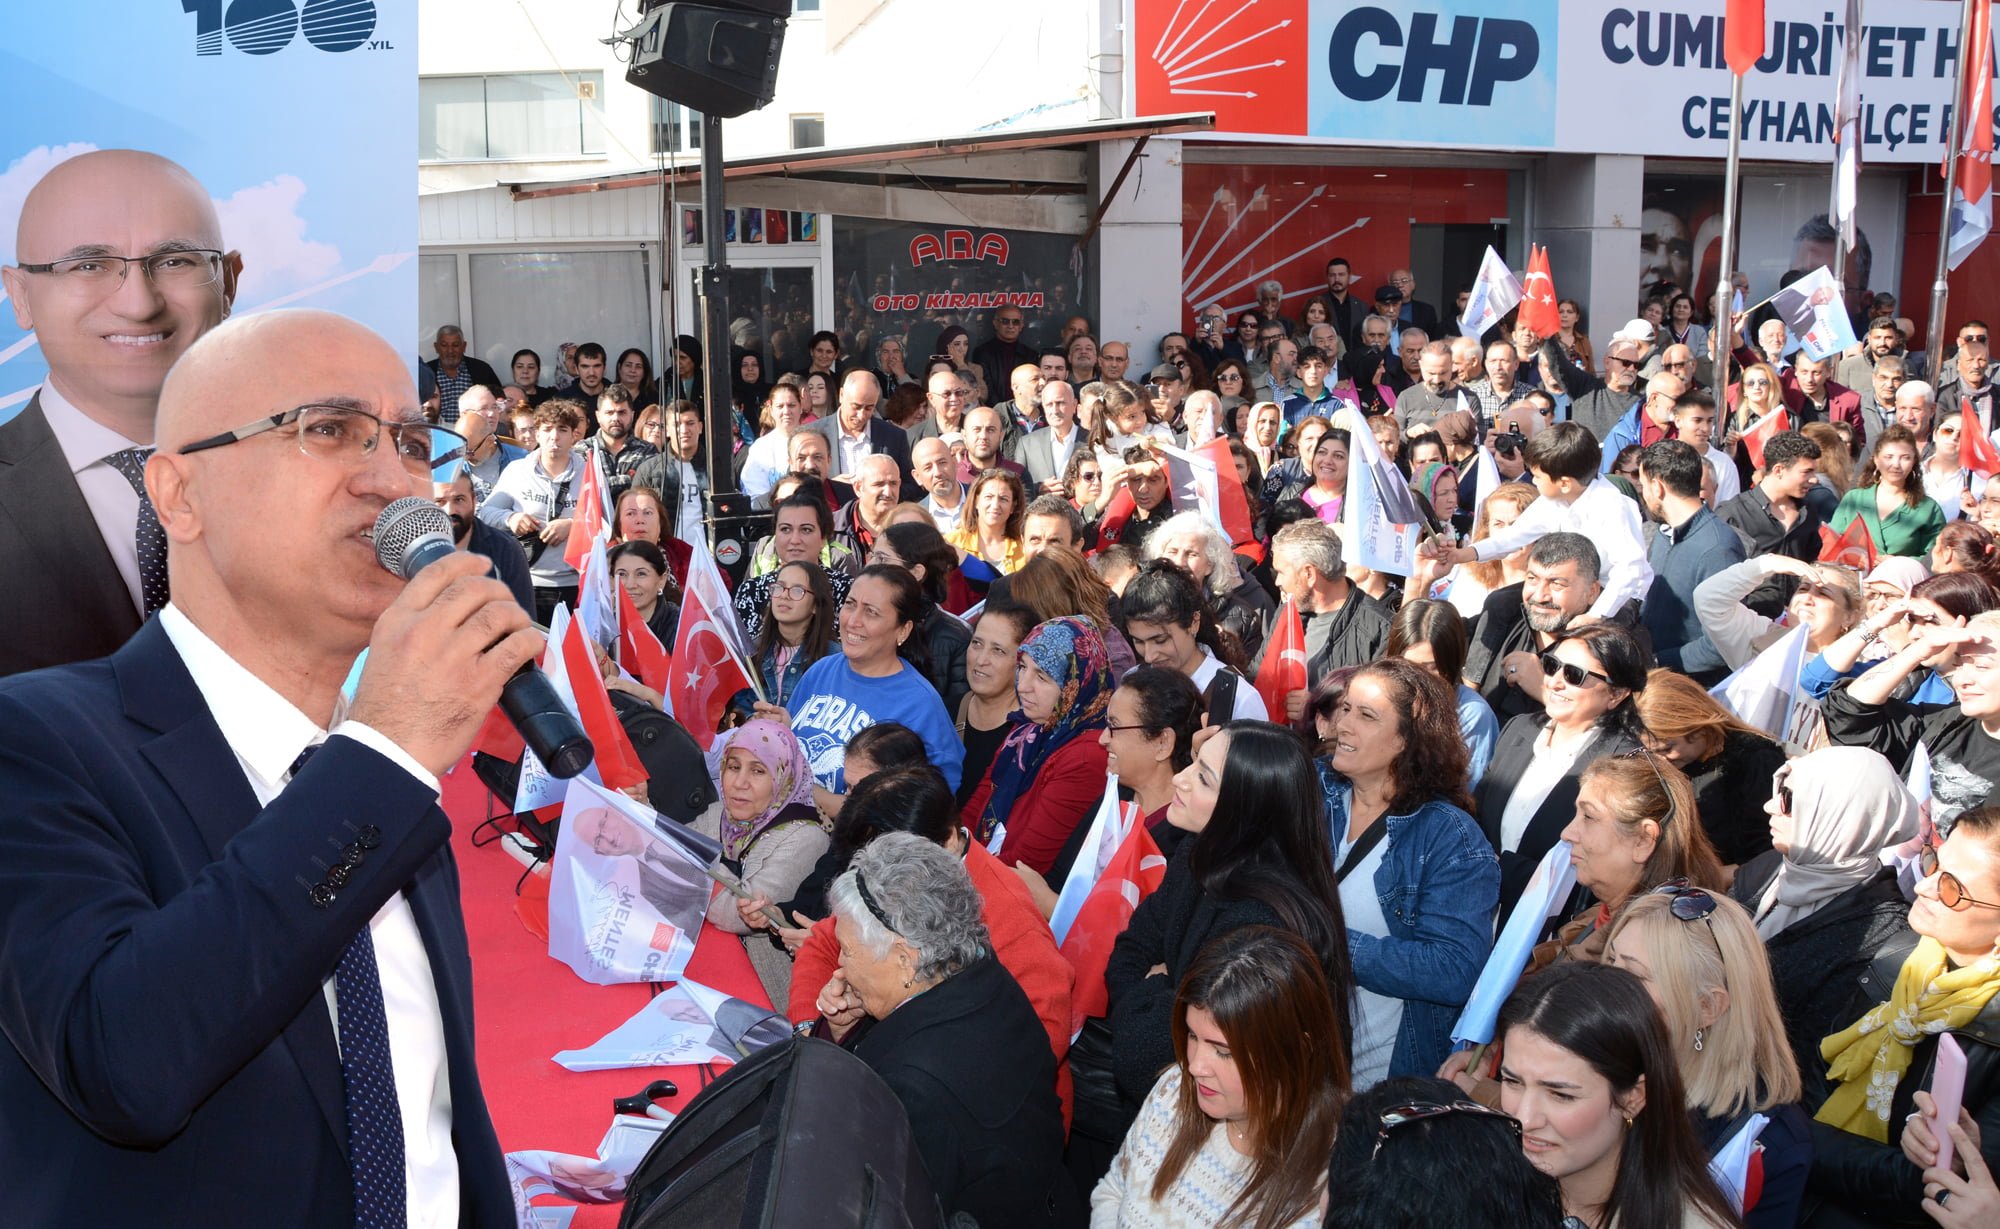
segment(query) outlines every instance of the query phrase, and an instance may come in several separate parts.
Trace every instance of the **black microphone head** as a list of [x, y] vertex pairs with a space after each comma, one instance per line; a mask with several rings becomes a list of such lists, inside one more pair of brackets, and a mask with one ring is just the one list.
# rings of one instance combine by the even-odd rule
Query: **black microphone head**
[[432, 501], [409, 495], [390, 502], [378, 516], [373, 530], [375, 551], [379, 563], [390, 572], [407, 579], [438, 553], [449, 553], [454, 547], [450, 517]]

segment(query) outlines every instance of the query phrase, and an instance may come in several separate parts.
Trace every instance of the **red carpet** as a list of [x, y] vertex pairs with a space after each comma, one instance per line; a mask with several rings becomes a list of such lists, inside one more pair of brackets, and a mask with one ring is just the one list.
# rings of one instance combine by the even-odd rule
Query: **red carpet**
[[[542, 1149], [592, 1156], [612, 1118], [611, 1100], [638, 1092], [653, 1079], [671, 1078], [682, 1091], [667, 1107], [678, 1111], [700, 1088], [707, 1069], [688, 1067], [573, 1073], [555, 1064], [550, 1057], [561, 1050], [584, 1047], [626, 1020], [646, 1002], [651, 992], [643, 985], [596, 986], [585, 982], [547, 954], [545, 942], [530, 934], [514, 912], [515, 886], [523, 867], [495, 844], [473, 849], [470, 836], [486, 815], [487, 792], [472, 773], [468, 759], [444, 780], [444, 805], [454, 824], [453, 849], [462, 875], [462, 897], [473, 968], [479, 1066], [488, 1105], [504, 1150]], [[688, 970], [691, 979], [760, 1004], [768, 1003], [737, 937], [704, 926]], [[619, 1207], [585, 1205], [572, 1223], [579, 1229], [616, 1226]]]

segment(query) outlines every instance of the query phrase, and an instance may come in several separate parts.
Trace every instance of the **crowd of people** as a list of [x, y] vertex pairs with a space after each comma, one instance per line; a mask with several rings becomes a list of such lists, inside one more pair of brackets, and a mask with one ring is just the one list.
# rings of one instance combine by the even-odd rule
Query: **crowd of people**
[[[665, 363], [591, 343], [513, 354], [504, 379], [448, 327], [417, 382], [383, 339], [324, 312], [229, 314], [236, 270], [207, 193], [163, 161], [103, 150], [61, 164], [28, 197], [9, 289], [50, 355], [51, 380], [3, 437], [10, 457], [72, 439], [81, 488], [43, 518], [71, 536], [43, 555], [0, 539], [38, 594], [89, 581], [38, 606], [0, 683], [0, 772], [14, 809], [0, 832], [0, 1086], [24, 1223], [69, 1223], [86, 1205], [131, 1222], [226, 1223], [245, 1205], [286, 1224], [511, 1223], [515, 1211], [472, 1054], [471, 967], [438, 787], [542, 639], [529, 620], [578, 597], [566, 550], [591, 462], [611, 486], [614, 576], [664, 643], [717, 486], [741, 486], [771, 518], [731, 582], [760, 688], [735, 698], [715, 742], [716, 803], [695, 820], [747, 889], [708, 913], [800, 1028], [848, 1047], [900, 1098], [942, 1208], [986, 1226], [1578, 1225], [1587, 1228], [2000, 1224], [2000, 697], [2000, 496], [1966, 446], [1996, 428], [1988, 328], [1962, 322], [1947, 371], [1922, 373], [1892, 317], [1850, 355], [1807, 358], [1777, 321], [1707, 321], [1672, 288], [1599, 345], [1571, 304], [1552, 338], [1509, 322], [1463, 338], [1404, 275], [1361, 302], [1340, 259], [1295, 320], [1284, 285], [1142, 347], [1072, 316], [1033, 345], [1020, 307], [914, 338], [732, 334], [732, 406], [704, 405], [701, 348], [683, 337]], [[1101, 983], [1079, 978], [1050, 925], [1113, 777], [1165, 865], [1104, 956]], [[1558, 848], [1576, 876], [1479, 1048], [1452, 1040], [1504, 922]], [[1349, 532], [1354, 477], [1378, 449], [1423, 524], [1407, 575], [1362, 566]], [[388, 501], [428, 484], [463, 550], [405, 581], [377, 565], [370, 527]], [[1249, 511], [1245, 531], [1177, 492], [1165, 448], [1226, 449]], [[1735, 710], [1714, 685], [1785, 650], [1801, 663], [1782, 718]], [[646, 707], [667, 702], [606, 660], [606, 682]], [[709, 473], [705, 432], [728, 432], [731, 474]], [[148, 214], [145, 228], [105, 230], [103, 210]]]
[[[758, 337], [738, 330], [734, 413], [703, 415], [692, 385], [701, 356], [682, 338], [673, 390], [628, 355], [605, 384], [600, 346], [566, 348], [557, 387], [524, 351], [507, 386], [459, 396], [486, 523], [525, 544], [537, 609], [575, 598], [559, 557], [582, 458], [594, 449], [617, 495], [620, 574], [640, 610], [668, 620], [709, 482], [699, 433], [729, 423], [735, 484], [772, 512], [734, 594], [765, 695], [740, 695], [722, 738], [720, 829], [754, 899], [716, 910], [798, 1023], [854, 1047], [902, 1096], [946, 1206], [989, 1224], [1199, 1225], [1396, 1223], [1762, 1226], [1981, 1222], [2000, 1212], [1987, 1161], [2000, 1150], [2000, 811], [1986, 804], [2000, 764], [2000, 489], [1965, 463], [1964, 436], [1994, 432], [1986, 326], [1962, 326], [1948, 384], [1924, 383], [1886, 315], [1855, 354], [1809, 359], [1778, 320], [1704, 329], [1689, 298], [1669, 287], [1599, 348], [1566, 303], [1561, 334], [1539, 339], [1510, 319], [1485, 339], [1448, 336], [1407, 285], [1355, 300], [1334, 260], [1326, 291], [1290, 320], [1278, 286], [1232, 327], [1218, 307], [1158, 341], [1150, 368], [1075, 316], [1045, 348], [1024, 344], [1020, 309], [1001, 309], [988, 339], [947, 327], [924, 366], [904, 362], [904, 339], [813, 337], [808, 369], [764, 383]], [[1104, 1010], [1072, 1026], [1072, 983], [1047, 924], [1112, 774], [1168, 861], [1109, 956]], [[1556, 843], [1566, 841], [1578, 884], [1507, 1003], [1491, 1048], [1455, 1051], [1451, 1033], [1510, 911]], [[1344, 513], [1361, 431], [1393, 466], [1424, 522], [1424, 544], [1407, 576], [1354, 563]], [[1797, 699], [1780, 730], [1752, 724], [1712, 688], [1796, 632], [1805, 639]], [[1224, 441], [1253, 520], [1234, 542], [1214, 510], [1174, 497], [1164, 449]], [[1370, 1179], [1371, 1165], [1456, 1141], [1483, 1166], [1449, 1191]], [[1257, 685], [1272, 637], [1291, 610], [1302, 620], [1306, 684], [1273, 694]], [[1969, 1052], [1959, 1122], [1927, 1118], [1942, 1033]], [[1761, 1114], [1750, 1190], [1724, 1192], [1709, 1163]], [[1865, 526], [1869, 566], [1821, 561], [1828, 537]], [[1782, 406], [1790, 429], [1751, 431]], [[1945, 1131], [1961, 1159], [1935, 1164]]]

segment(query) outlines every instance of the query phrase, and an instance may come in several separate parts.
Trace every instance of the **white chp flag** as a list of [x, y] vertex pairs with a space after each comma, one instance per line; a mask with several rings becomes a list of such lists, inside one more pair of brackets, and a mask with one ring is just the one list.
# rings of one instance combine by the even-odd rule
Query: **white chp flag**
[[1800, 672], [1807, 658], [1806, 627], [1802, 623], [1711, 689], [1710, 693], [1722, 706], [1747, 724], [1764, 731], [1775, 739], [1784, 737]]
[[1121, 803], [1118, 794], [1118, 777], [1108, 774], [1103, 800], [1091, 821], [1083, 844], [1060, 891], [1050, 919], [1050, 926], [1058, 946], [1064, 941], [1082, 906], [1112, 857], [1123, 843], [1137, 817], [1136, 807]]
[[1162, 443], [1158, 449], [1167, 460], [1170, 493], [1176, 511], [1196, 511], [1227, 539], [1229, 532], [1222, 522], [1220, 511], [1219, 477], [1214, 461], [1207, 456]]
[[1486, 250], [1459, 325], [1463, 336], [1477, 339], [1520, 303], [1523, 297], [1522, 284], [1490, 244]]

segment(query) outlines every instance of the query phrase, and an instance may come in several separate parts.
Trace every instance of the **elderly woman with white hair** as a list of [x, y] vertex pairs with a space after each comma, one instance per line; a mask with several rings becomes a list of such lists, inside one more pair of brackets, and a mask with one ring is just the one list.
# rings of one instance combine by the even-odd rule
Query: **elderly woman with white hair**
[[1145, 543], [1147, 559], [1164, 558], [1183, 567], [1198, 581], [1216, 621], [1241, 639], [1246, 660], [1254, 659], [1262, 646], [1266, 624], [1276, 606], [1268, 592], [1251, 575], [1246, 564], [1235, 555], [1227, 538], [1200, 512], [1182, 512], [1171, 517]]
[[1055, 1090], [1055, 1057], [1028, 997], [993, 953], [980, 894], [958, 856], [916, 835], [887, 832], [861, 849], [827, 892], [840, 950], [839, 967], [819, 996], [820, 1028], [868, 1063], [901, 1100], [947, 1221], [962, 1211], [985, 1226], [1067, 1226], [1083, 1220], [1081, 1203], [1062, 1161], [1065, 1125]]

